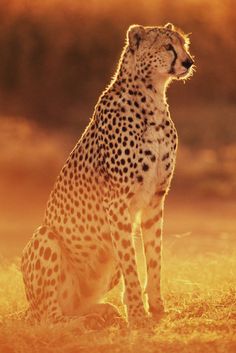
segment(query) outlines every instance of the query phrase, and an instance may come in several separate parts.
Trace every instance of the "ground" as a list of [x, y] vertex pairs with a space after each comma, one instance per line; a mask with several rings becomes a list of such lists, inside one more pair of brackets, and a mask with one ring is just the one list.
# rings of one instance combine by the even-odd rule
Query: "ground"
[[[114, 327], [101, 331], [94, 332], [90, 331], [82, 332], [75, 328], [47, 327], [25, 327], [20, 324], [5, 324], [0, 329], [0, 353], [22, 352], [26, 353], [35, 352], [71, 353], [76, 352], [156, 352], [192, 353], [213, 352], [236, 352], [236, 279], [234, 271], [236, 267], [235, 236], [235, 222], [232, 202], [223, 203], [219, 200], [189, 203], [189, 199], [183, 200], [181, 210], [177, 207], [182, 201], [170, 196], [169, 204], [166, 209], [166, 236], [164, 242], [163, 267], [163, 292], [168, 313], [159, 324], [139, 330], [128, 331], [124, 329], [120, 332]], [[11, 256], [8, 260], [2, 259], [0, 267], [0, 315], [22, 308], [26, 304], [21, 276], [18, 269], [19, 259]], [[123, 312], [118, 289], [117, 287], [106, 299], [118, 305]], [[180, 233], [183, 229], [188, 230], [184, 233]], [[143, 275], [140, 258], [140, 267]]]

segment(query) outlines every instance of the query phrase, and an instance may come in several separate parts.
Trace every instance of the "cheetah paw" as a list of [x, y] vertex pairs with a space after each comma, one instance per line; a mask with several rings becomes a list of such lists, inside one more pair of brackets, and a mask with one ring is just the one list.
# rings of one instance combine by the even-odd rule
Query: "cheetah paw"
[[167, 313], [164, 308], [165, 307], [160, 307], [157, 309], [149, 309], [151, 316], [153, 321], [158, 322], [159, 322], [165, 317]]

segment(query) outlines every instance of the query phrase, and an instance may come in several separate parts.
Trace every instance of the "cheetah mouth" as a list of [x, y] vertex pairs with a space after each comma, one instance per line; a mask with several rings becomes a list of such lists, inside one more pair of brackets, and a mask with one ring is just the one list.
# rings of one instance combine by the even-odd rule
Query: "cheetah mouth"
[[185, 72], [184, 72], [180, 74], [178, 74], [176, 75], [178, 79], [179, 78], [183, 77], [189, 72], [187, 71]]
[[177, 74], [176, 75], [177, 78], [179, 79], [184, 77], [188, 77], [187, 76], [190, 72], [189, 68], [188, 70], [187, 68], [184, 72]]
[[170, 73], [170, 74], [178, 79], [184, 78], [188, 76], [190, 73], [190, 69], [185, 69], [183, 72], [177, 73], [175, 69], [174, 68], [168, 72]]

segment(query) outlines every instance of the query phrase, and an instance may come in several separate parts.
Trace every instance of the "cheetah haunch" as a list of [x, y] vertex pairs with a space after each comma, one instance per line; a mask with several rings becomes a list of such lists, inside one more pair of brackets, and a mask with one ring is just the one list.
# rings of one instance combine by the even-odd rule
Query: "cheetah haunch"
[[116, 308], [108, 304], [99, 304], [104, 295], [117, 284], [122, 276], [124, 280], [124, 303], [127, 309], [127, 317], [130, 325], [143, 321], [147, 314], [144, 307], [136, 260], [135, 247], [132, 237], [132, 228], [136, 215], [139, 214], [147, 269], [146, 291], [149, 305], [149, 313], [154, 319], [159, 318], [164, 309], [160, 290], [162, 225], [164, 201], [174, 170], [177, 146], [177, 133], [170, 116], [166, 98], [166, 89], [171, 80], [178, 78], [186, 78], [191, 74], [193, 61], [188, 51], [189, 38], [169, 24], [163, 27], [146, 27], [134, 25], [128, 29], [127, 40], [120, 59], [117, 72], [110, 85], [102, 94], [95, 108], [94, 114], [81, 138], [71, 153], [59, 175], [49, 199], [44, 219], [23, 252], [22, 263], [22, 271], [29, 308], [26, 313], [26, 318], [33, 323], [56, 323], [85, 318], [89, 315], [119, 317]]

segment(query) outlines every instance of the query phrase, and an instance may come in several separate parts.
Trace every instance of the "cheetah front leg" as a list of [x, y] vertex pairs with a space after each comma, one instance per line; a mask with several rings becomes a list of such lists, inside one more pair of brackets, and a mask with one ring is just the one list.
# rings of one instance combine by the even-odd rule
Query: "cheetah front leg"
[[145, 208], [142, 213], [142, 221], [141, 223], [144, 247], [146, 259], [147, 271], [147, 275], [146, 292], [148, 296], [149, 310], [154, 318], [160, 318], [164, 311], [163, 301], [161, 295], [161, 250], [162, 234], [163, 212], [163, 206], [164, 200], [157, 197], [155, 197], [151, 202], [148, 207]]
[[118, 201], [114, 200], [107, 208], [107, 213], [110, 225], [114, 251], [123, 274], [125, 287], [124, 294], [124, 304], [126, 304], [128, 317], [128, 321], [131, 326], [143, 324], [146, 314], [143, 303], [141, 286], [138, 275], [136, 258], [135, 253], [135, 248], [132, 239], [132, 224], [130, 215], [127, 204], [123, 201]]

